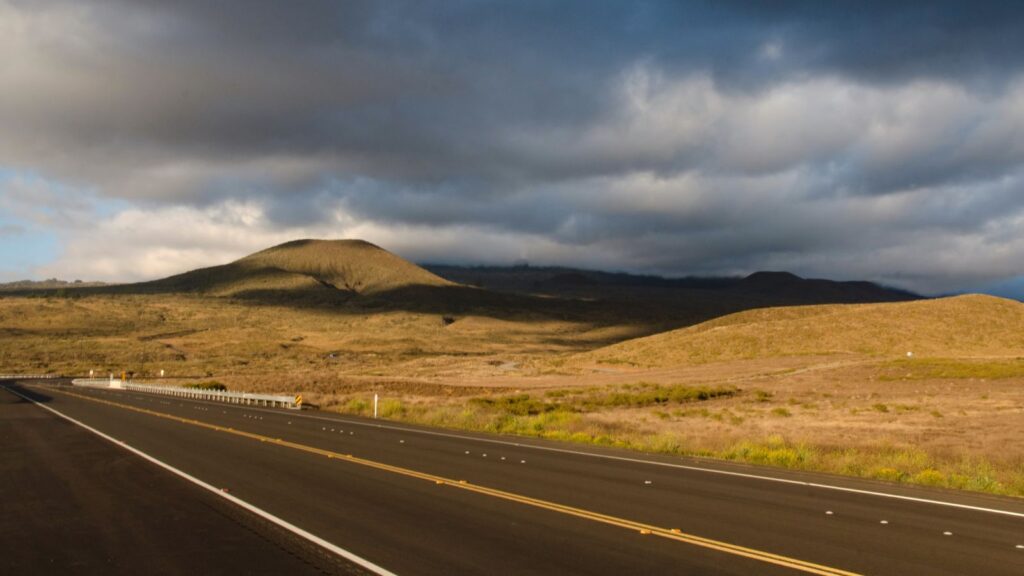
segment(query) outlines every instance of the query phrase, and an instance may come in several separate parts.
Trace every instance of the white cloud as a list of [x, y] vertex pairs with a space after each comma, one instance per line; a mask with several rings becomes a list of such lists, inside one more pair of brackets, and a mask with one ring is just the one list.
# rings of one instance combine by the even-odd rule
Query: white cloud
[[252, 203], [231, 201], [208, 208], [181, 206], [124, 209], [109, 217], [79, 222], [74, 228], [65, 230], [64, 251], [56, 261], [40, 267], [36, 272], [45, 276], [74, 277], [117, 282], [155, 279], [199, 267], [221, 264], [266, 247], [311, 234], [324, 234], [326, 230], [276, 229], [267, 222], [260, 207]]
[[[633, 9], [612, 8], [582, 17], [571, 7], [551, 8], [572, 16], [575, 25], [552, 35], [531, 10], [494, 28], [471, 7], [335, 12], [343, 2], [248, 10], [225, 4], [16, 3], [0, 0], [0, 153], [6, 168], [31, 172], [4, 180], [0, 208], [9, 221], [63, 237], [63, 256], [39, 270], [41, 275], [117, 280], [152, 278], [224, 261], [297, 237], [362, 237], [417, 260], [530, 261], [676, 273], [730, 273], [777, 267], [817, 275], [892, 279], [927, 292], [1019, 274], [1024, 149], [1024, 76], [1007, 47], [1024, 36], [992, 15], [991, 27], [1006, 35], [941, 35], [885, 26], [844, 26], [855, 15], [836, 9], [837, 28], [823, 27], [799, 10], [768, 19], [756, 10], [692, 11], [685, 23], [659, 11], [626, 34], [620, 25]], [[966, 68], [996, 60], [994, 81], [982, 82]], [[939, 8], [922, 30], [956, 30]], [[934, 68], [949, 54], [965, 55], [947, 70]]]

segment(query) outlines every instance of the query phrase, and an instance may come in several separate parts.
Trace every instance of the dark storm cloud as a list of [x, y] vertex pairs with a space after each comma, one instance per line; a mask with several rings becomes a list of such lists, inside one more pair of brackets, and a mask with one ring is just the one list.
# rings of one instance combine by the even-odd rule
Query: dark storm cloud
[[[271, 229], [285, 230], [364, 221], [399, 228], [490, 230], [561, 249], [533, 255], [538, 260], [598, 252], [615, 255], [596, 264], [683, 273], [750, 270], [776, 263], [804, 272], [839, 276], [849, 269], [870, 277], [920, 273], [915, 288], [946, 287], [958, 283], [957, 274], [920, 263], [932, 246], [943, 246], [946, 269], [962, 264], [963, 282], [1008, 276], [1021, 241], [1013, 226], [1024, 216], [1024, 16], [1015, 2], [530, 2], [136, 1], [26, 2], [0, 0], [0, 48], [9, 60], [0, 81], [0, 159], [5, 166], [133, 202], [151, 211], [177, 206], [233, 215], [238, 202], [256, 203]], [[979, 254], [995, 242], [1007, 256], [981, 267]], [[877, 270], [864, 262], [878, 255]]]

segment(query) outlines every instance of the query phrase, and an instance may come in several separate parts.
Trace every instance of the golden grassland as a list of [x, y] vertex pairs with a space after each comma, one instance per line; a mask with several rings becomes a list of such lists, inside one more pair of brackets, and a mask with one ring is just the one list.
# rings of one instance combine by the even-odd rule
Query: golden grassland
[[[991, 380], [966, 376], [961, 378], [891, 380], [884, 377], [892, 366], [866, 363], [778, 375], [757, 376], [744, 381], [721, 379], [730, 383], [675, 384], [639, 382], [599, 387], [537, 388], [460, 399], [382, 391], [381, 417], [454, 428], [531, 436], [664, 453], [710, 457], [803, 470], [826, 472], [885, 480], [1024, 497], [1024, 450], [1017, 435], [1024, 425], [1024, 377], [1009, 377]], [[333, 397], [334, 406], [343, 412], [369, 415], [371, 394], [357, 392]], [[663, 393], [675, 387], [677, 395]]]
[[651, 329], [628, 320], [591, 322], [578, 315], [470, 313], [447, 319], [436, 313], [352, 307], [303, 308], [223, 298], [156, 294], [70, 297], [0, 297], [0, 370], [76, 374], [132, 371], [152, 379], [162, 370], [183, 382], [222, 382], [232, 389], [301, 393], [322, 409], [369, 415], [373, 393], [382, 395], [381, 417], [460, 429], [524, 435], [666, 453], [701, 456], [942, 487], [1024, 496], [1024, 444], [1018, 440], [1024, 417], [1024, 304], [979, 296], [889, 304], [811, 306], [749, 310], [674, 331], [640, 338]]
[[804, 355], [899, 356], [910, 352], [919, 356], [934, 357], [1004, 356], [1024, 353], [1024, 306], [1018, 302], [987, 296], [972, 295], [934, 300], [870, 304], [800, 306], [749, 310], [686, 328], [628, 341], [580, 355], [572, 360], [573, 365], [593, 363], [647, 367], [660, 367], [748, 358], [766, 358]]
[[262, 390], [282, 388], [329, 392], [366, 382], [435, 383], [438, 376], [498, 375], [539, 358], [580, 351], [635, 335], [641, 326], [605, 326], [533, 315], [500, 319], [472, 314], [447, 318], [439, 314], [355, 307], [307, 308], [201, 296], [155, 295], [90, 295], [82, 297], [30, 297], [0, 296], [0, 364], [6, 371], [75, 374], [133, 371], [141, 378], [154, 377], [163, 369], [170, 377], [203, 378], [215, 376], [235, 387]]

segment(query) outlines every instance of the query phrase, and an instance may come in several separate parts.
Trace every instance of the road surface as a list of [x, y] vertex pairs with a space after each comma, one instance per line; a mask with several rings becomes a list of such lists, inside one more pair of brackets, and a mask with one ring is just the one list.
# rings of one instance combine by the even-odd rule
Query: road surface
[[[204, 533], [202, 557], [227, 574], [232, 561], [246, 571], [273, 573], [330, 572], [356, 569], [352, 561], [329, 566], [295, 542], [302, 538], [269, 522], [247, 535], [216, 490], [342, 551], [382, 573], [419, 574], [1024, 574], [1024, 503], [1018, 500], [892, 486], [880, 483], [527, 440], [459, 433], [304, 411], [262, 409], [49, 383], [22, 383], [6, 396], [40, 403], [0, 404], [0, 422], [13, 431], [34, 420], [37, 430], [4, 435], [4, 449], [22, 454], [23, 466], [2, 472], [18, 481], [0, 494], [4, 506], [3, 551], [13, 547], [10, 534], [20, 526], [7, 566], [102, 567], [103, 549], [121, 549], [118, 538], [131, 538], [131, 555], [118, 558], [119, 566], [150, 566], [172, 574], [189, 561], [187, 535]], [[51, 409], [208, 486], [205, 490], [54, 413]], [[100, 488], [119, 496], [118, 505], [82, 506]], [[55, 530], [32, 518], [63, 515], [81, 525]], [[22, 420], [4, 421], [15, 405]], [[8, 501], [20, 501], [16, 514], [8, 514]], [[114, 525], [113, 535], [88, 527]], [[302, 566], [293, 569], [272, 564], [291, 561]]]

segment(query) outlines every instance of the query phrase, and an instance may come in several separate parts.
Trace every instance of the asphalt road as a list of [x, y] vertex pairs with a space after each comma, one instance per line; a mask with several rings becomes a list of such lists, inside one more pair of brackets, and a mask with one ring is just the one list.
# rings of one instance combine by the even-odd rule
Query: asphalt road
[[[312, 412], [260, 409], [51, 384], [26, 384], [21, 388], [48, 406], [396, 574], [798, 574], [1024, 574], [1024, 503], [1017, 500], [891, 486], [878, 483], [673, 458], [661, 458], [554, 443], [452, 433]], [[197, 524], [214, 522], [217, 515], [201, 512], [210, 496], [107, 441], [105, 450], [66, 455], [93, 472], [109, 469], [95, 462], [120, 458], [121, 466], [106, 472], [104, 486], [125, 497], [122, 507], [154, 529], [133, 534], [149, 565], [175, 572], [182, 559], [160, 545], [180, 526], [161, 518], [161, 508], [199, 509], [181, 516]], [[21, 474], [48, 474], [53, 480], [22, 487], [42, 495], [9, 514], [3, 489], [4, 519], [71, 512], [98, 526], [109, 518], [109, 509], [82, 506], [73, 495], [79, 483], [96, 482], [27, 454]], [[263, 553], [276, 557], [289, 547], [269, 532], [248, 545], [227, 525], [204, 533], [225, 533], [223, 543], [216, 539], [207, 554], [228, 562]], [[35, 438], [4, 433], [3, 447], [24, 444], [23, 453], [43, 451], [51, 461], [72, 447], [50, 438], [81, 429], [30, 404], [55, 432], [37, 432]], [[57, 534], [27, 519], [17, 548], [50, 549]], [[78, 545], [57, 558], [66, 565], [76, 561]], [[15, 567], [33, 560], [32, 554], [14, 551]], [[302, 570], [271, 570], [269, 560], [250, 563], [276, 573], [298, 573]], [[292, 552], [306, 569], [324, 569]], [[76, 541], [93, 537], [84, 525]], [[13, 530], [5, 523], [1, 537]]]
[[[230, 503], [177, 478], [84, 429], [71, 424], [0, 387], [0, 574], [275, 574], [365, 573]], [[47, 400], [46, 396], [33, 394], [34, 399]]]

